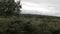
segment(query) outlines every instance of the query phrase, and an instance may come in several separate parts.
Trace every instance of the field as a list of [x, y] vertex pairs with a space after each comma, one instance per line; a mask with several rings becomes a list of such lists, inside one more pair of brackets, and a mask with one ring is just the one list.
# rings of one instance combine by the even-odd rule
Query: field
[[60, 30], [60, 17], [56, 17], [54, 16], [55, 17], [51, 16], [38, 15], [34, 15], [26, 14], [22, 14], [18, 17], [10, 17], [8, 18], [4, 17], [2, 18], [1, 16], [0, 21], [0, 34], [59, 34]]

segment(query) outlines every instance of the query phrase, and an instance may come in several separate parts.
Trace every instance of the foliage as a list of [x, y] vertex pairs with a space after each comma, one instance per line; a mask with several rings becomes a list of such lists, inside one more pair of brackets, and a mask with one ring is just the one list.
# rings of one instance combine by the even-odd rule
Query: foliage
[[1, 0], [0, 3], [0, 16], [10, 16], [15, 15], [20, 13], [20, 7], [21, 9], [20, 0], [18, 5], [18, 3], [17, 3], [13, 0]]

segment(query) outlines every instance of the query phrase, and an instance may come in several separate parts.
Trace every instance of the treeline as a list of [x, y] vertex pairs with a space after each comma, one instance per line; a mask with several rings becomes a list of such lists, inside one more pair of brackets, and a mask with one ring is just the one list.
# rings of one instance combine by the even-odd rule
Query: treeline
[[29, 14], [20, 14], [20, 16], [22, 16], [26, 18], [42, 18], [53, 19], [60, 19], [60, 17], [56, 16], [51, 16], [45, 15], [41, 15]]

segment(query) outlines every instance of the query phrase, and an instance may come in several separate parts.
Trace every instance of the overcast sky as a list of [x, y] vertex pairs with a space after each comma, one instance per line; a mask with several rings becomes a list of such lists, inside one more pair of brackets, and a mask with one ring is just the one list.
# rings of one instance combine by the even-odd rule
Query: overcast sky
[[60, 16], [60, 0], [21, 0], [22, 8], [22, 13], [26, 13], [30, 14], [28, 13], [33, 14], [38, 14], [49, 15], [56, 16]]

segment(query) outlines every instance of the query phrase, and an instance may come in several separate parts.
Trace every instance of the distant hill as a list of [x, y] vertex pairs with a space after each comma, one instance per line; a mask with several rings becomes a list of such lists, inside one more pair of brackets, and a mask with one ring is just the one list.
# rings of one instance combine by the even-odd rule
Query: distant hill
[[55, 16], [43, 15], [31, 14], [22, 14], [20, 15], [26, 18], [34, 18], [32, 17], [39, 18], [51, 18], [54, 19], [52, 18], [57, 19], [55, 18], [59, 19], [60, 19], [60, 17]]

